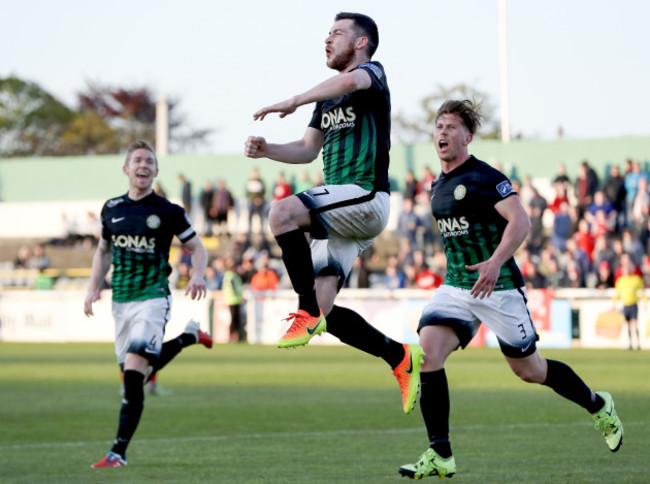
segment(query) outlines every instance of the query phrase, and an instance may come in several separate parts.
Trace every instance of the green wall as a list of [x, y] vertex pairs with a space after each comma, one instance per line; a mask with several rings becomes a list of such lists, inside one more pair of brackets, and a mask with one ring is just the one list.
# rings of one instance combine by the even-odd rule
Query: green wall
[[[513, 167], [520, 178], [528, 174], [533, 178], [554, 178], [557, 172], [557, 167], [561, 162], [566, 165], [568, 175], [573, 179], [577, 174], [579, 164], [586, 159], [598, 172], [602, 178], [606, 167], [612, 164], [618, 164], [622, 167], [627, 157], [645, 163], [650, 162], [650, 137], [627, 137], [612, 139], [540, 141], [526, 140], [515, 140], [506, 145], [496, 140], [473, 141], [470, 145], [470, 153], [492, 164], [498, 161], [509, 176]], [[420, 170], [425, 164], [429, 164], [436, 174], [439, 170], [439, 164], [433, 144], [415, 146], [416, 168]]]
[[[124, 193], [127, 187], [127, 181], [121, 169], [124, 159], [123, 155], [107, 156], [0, 159], [0, 201], [13, 202], [87, 200], [102, 200]], [[613, 139], [540, 141], [518, 140], [505, 144], [495, 140], [475, 140], [470, 146], [470, 153], [490, 163], [499, 162], [506, 173], [511, 176], [514, 167], [517, 176], [554, 177], [560, 162], [566, 163], [569, 176], [575, 177], [580, 161], [587, 159], [602, 175], [610, 163], [622, 165], [627, 157], [646, 163], [650, 162], [650, 137], [630, 137]], [[322, 170], [322, 159], [307, 165], [289, 165], [263, 159], [253, 160], [239, 154], [227, 155], [171, 155], [159, 158], [160, 170], [158, 180], [171, 198], [179, 198], [180, 186], [176, 176], [181, 172], [192, 182], [194, 196], [198, 195], [206, 180], [214, 181], [223, 177], [235, 196], [243, 197], [245, 182], [253, 167], [258, 167], [270, 193], [278, 172], [283, 170], [289, 180], [298, 178], [305, 169], [312, 175]], [[394, 146], [391, 152], [391, 178], [401, 187], [406, 169], [410, 168], [419, 176], [428, 164], [436, 174], [439, 170], [439, 163], [432, 143], [411, 146]]]

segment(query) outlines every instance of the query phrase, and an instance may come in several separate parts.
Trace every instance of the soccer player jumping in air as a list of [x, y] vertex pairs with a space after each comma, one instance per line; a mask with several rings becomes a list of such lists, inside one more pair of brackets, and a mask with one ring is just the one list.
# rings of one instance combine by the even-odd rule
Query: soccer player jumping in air
[[[325, 42], [327, 66], [339, 73], [303, 93], [282, 102], [261, 109], [254, 114], [254, 120], [263, 120], [269, 113], [280, 113], [281, 118], [293, 113], [299, 106], [316, 102], [312, 118], [302, 139], [284, 144], [271, 144], [261, 137], [248, 137], [245, 147], [245, 155], [252, 158], [267, 158], [289, 164], [311, 163], [323, 151], [325, 185], [273, 202], [269, 215], [270, 227], [282, 251], [283, 260], [294, 289], [299, 296], [298, 311], [290, 315], [291, 326], [277, 345], [281, 347], [293, 347], [306, 344], [315, 335], [327, 330], [348, 345], [384, 359], [393, 369], [402, 393], [404, 412], [409, 413], [413, 408], [419, 385], [419, 370], [423, 357], [422, 347], [415, 345], [400, 344], [385, 336], [354, 311], [334, 304], [335, 298], [350, 272], [356, 258], [369, 246], [385, 227], [389, 214], [389, 188], [388, 175], [390, 140], [390, 94], [383, 65], [371, 59], [378, 46], [378, 30], [374, 20], [363, 14], [342, 12], [338, 14]], [[311, 234], [311, 247], [305, 236], [305, 231]]]
[[431, 209], [443, 236], [447, 258], [447, 273], [445, 282], [435, 293], [423, 310], [418, 329], [421, 343], [427, 355], [421, 370], [421, 409], [430, 445], [416, 463], [401, 466], [398, 473], [418, 480], [429, 476], [450, 477], [457, 471], [449, 440], [450, 398], [444, 366], [448, 356], [459, 347], [464, 348], [476, 333], [481, 323], [485, 323], [497, 336], [502, 352], [514, 373], [524, 381], [548, 386], [560, 395], [586, 409], [593, 417], [596, 428], [602, 431], [609, 449], [616, 453], [622, 442], [623, 428], [614, 408], [612, 397], [606, 392], [594, 393], [569, 366], [561, 362], [543, 358], [536, 349], [537, 334], [527, 306], [526, 292], [522, 276], [512, 256], [530, 232], [530, 220], [519, 198], [505, 175], [469, 154], [468, 146], [480, 124], [480, 116], [471, 101], [452, 101], [444, 102], [438, 111], [434, 131], [434, 143], [441, 162], [441, 173], [432, 184]]

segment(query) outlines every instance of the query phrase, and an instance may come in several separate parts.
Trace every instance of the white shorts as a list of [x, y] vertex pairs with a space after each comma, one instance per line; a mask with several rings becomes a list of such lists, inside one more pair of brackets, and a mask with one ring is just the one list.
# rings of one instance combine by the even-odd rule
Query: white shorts
[[156, 298], [125, 303], [113, 302], [112, 309], [115, 322], [115, 348], [118, 364], [123, 365], [127, 353], [134, 353], [142, 356], [153, 362], [160, 356], [165, 327], [170, 318], [171, 302], [171, 296], [161, 298]]
[[465, 347], [477, 332], [482, 321], [495, 333], [503, 353], [508, 357], [517, 358], [528, 356], [535, 352], [538, 338], [527, 304], [527, 300], [525, 287], [518, 289], [495, 291], [488, 297], [483, 299], [471, 297], [470, 290], [445, 285], [441, 285], [424, 308], [418, 328], [418, 332], [426, 325], [445, 325], [454, 329], [460, 339], [461, 347]]
[[385, 192], [375, 192], [364, 189], [356, 185], [326, 185], [313, 188], [297, 195], [305, 206], [309, 209], [312, 224], [310, 231], [312, 238], [311, 249], [315, 275], [338, 275], [340, 288], [350, 272], [357, 257], [374, 242], [375, 238], [385, 227], [388, 221], [390, 210], [389, 194]]

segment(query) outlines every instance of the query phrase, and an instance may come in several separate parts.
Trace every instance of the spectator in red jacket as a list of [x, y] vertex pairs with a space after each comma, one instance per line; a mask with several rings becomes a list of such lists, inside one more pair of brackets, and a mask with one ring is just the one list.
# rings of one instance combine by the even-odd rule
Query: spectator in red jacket
[[279, 277], [277, 273], [269, 267], [269, 257], [268, 252], [261, 252], [257, 262], [258, 268], [256, 272], [252, 277], [250, 284], [250, 290], [257, 291], [276, 290], [279, 282]]
[[582, 219], [578, 221], [578, 230], [573, 236], [579, 248], [583, 250], [588, 256], [591, 263], [593, 260], [593, 253], [595, 244], [595, 240], [590, 230], [589, 224], [586, 220]]
[[273, 190], [273, 199], [274, 201], [283, 199], [293, 194], [292, 188], [287, 182], [285, 176], [283, 172], [279, 172], [277, 176], [276, 183]]

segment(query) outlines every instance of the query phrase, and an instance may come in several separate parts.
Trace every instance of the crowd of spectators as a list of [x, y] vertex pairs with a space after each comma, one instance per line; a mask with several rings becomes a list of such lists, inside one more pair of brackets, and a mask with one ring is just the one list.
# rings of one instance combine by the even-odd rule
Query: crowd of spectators
[[[614, 282], [621, 272], [622, 257], [626, 254], [632, 259], [636, 271], [647, 280], [650, 275], [649, 243], [650, 239], [650, 194], [647, 183], [650, 176], [638, 161], [626, 160], [623, 167], [616, 165], [610, 167], [601, 179], [587, 161], [581, 163], [577, 177], [572, 183], [562, 166], [553, 180], [554, 197], [550, 200], [522, 197], [533, 222], [533, 231], [517, 256], [527, 285], [533, 288], [560, 287], [605, 289], [614, 287]], [[547, 228], [542, 222], [545, 218], [549, 221]]]
[[[620, 268], [623, 254], [629, 255], [640, 275], [650, 284], [650, 191], [648, 187], [650, 175], [638, 161], [627, 160], [620, 166], [614, 163], [600, 177], [586, 160], [580, 164], [576, 178], [572, 180], [563, 164], [557, 165], [555, 175], [537, 187], [531, 177], [509, 174], [514, 186], [530, 216], [532, 224], [529, 236], [515, 256], [528, 288], [612, 288]], [[297, 179], [289, 181], [279, 172], [269, 191], [257, 170], [253, 169], [245, 186], [248, 221], [245, 230], [231, 231], [229, 218], [235, 210], [236, 202], [225, 180], [206, 181], [198, 196], [193, 218], [200, 218], [201, 235], [222, 237], [224, 250], [213, 256], [206, 274], [209, 289], [222, 290], [227, 260], [232, 259], [232, 269], [240, 276], [244, 288], [260, 291], [291, 287], [276, 246], [265, 225], [268, 208], [273, 201], [321, 184], [323, 178], [311, 179], [306, 171]], [[419, 176], [409, 170], [406, 174], [400, 196], [402, 205], [395, 230], [382, 234], [382, 250], [375, 244], [358, 259], [344, 286], [352, 288], [409, 288], [434, 289], [444, 281], [446, 262], [442, 241], [429, 209], [430, 185], [437, 175], [427, 166]], [[14, 262], [15, 269], [27, 267], [41, 269], [47, 260], [43, 245], [32, 248], [22, 247]], [[189, 278], [192, 264], [185, 253], [173, 262], [172, 284], [180, 290]], [[179, 174], [183, 204], [192, 210], [191, 185]]]
[[35, 269], [40, 270], [49, 268], [50, 263], [49, 258], [46, 254], [44, 244], [36, 244], [35, 246], [23, 245], [19, 248], [15, 259], [13, 263], [13, 268], [18, 269]]
[[[626, 160], [622, 166], [612, 164], [601, 177], [586, 160], [580, 164], [576, 178], [572, 181], [562, 163], [557, 166], [556, 175], [538, 188], [530, 177], [511, 176], [513, 184], [530, 216], [532, 229], [527, 239], [515, 256], [528, 288], [590, 288], [603, 289], [612, 288], [620, 272], [623, 257], [631, 258], [637, 272], [650, 284], [650, 193], [648, 186], [650, 175], [638, 161]], [[344, 286], [353, 288], [383, 288], [392, 289], [409, 288], [434, 289], [444, 281], [446, 261], [441, 238], [429, 211], [430, 187], [436, 175], [427, 167], [419, 180], [413, 172], [407, 172], [401, 196], [403, 203], [396, 230], [385, 237], [392, 241], [393, 249], [378, 251], [373, 245], [357, 262]], [[281, 260], [274, 254], [272, 242], [262, 230], [256, 234], [259, 240], [253, 244], [249, 234], [234, 241], [240, 255], [239, 267], [244, 283], [257, 290], [252, 277], [257, 270], [271, 270], [277, 277], [273, 285], [258, 289], [289, 288], [291, 283], [285, 278]], [[264, 241], [264, 250], [257, 250], [260, 240]]]

